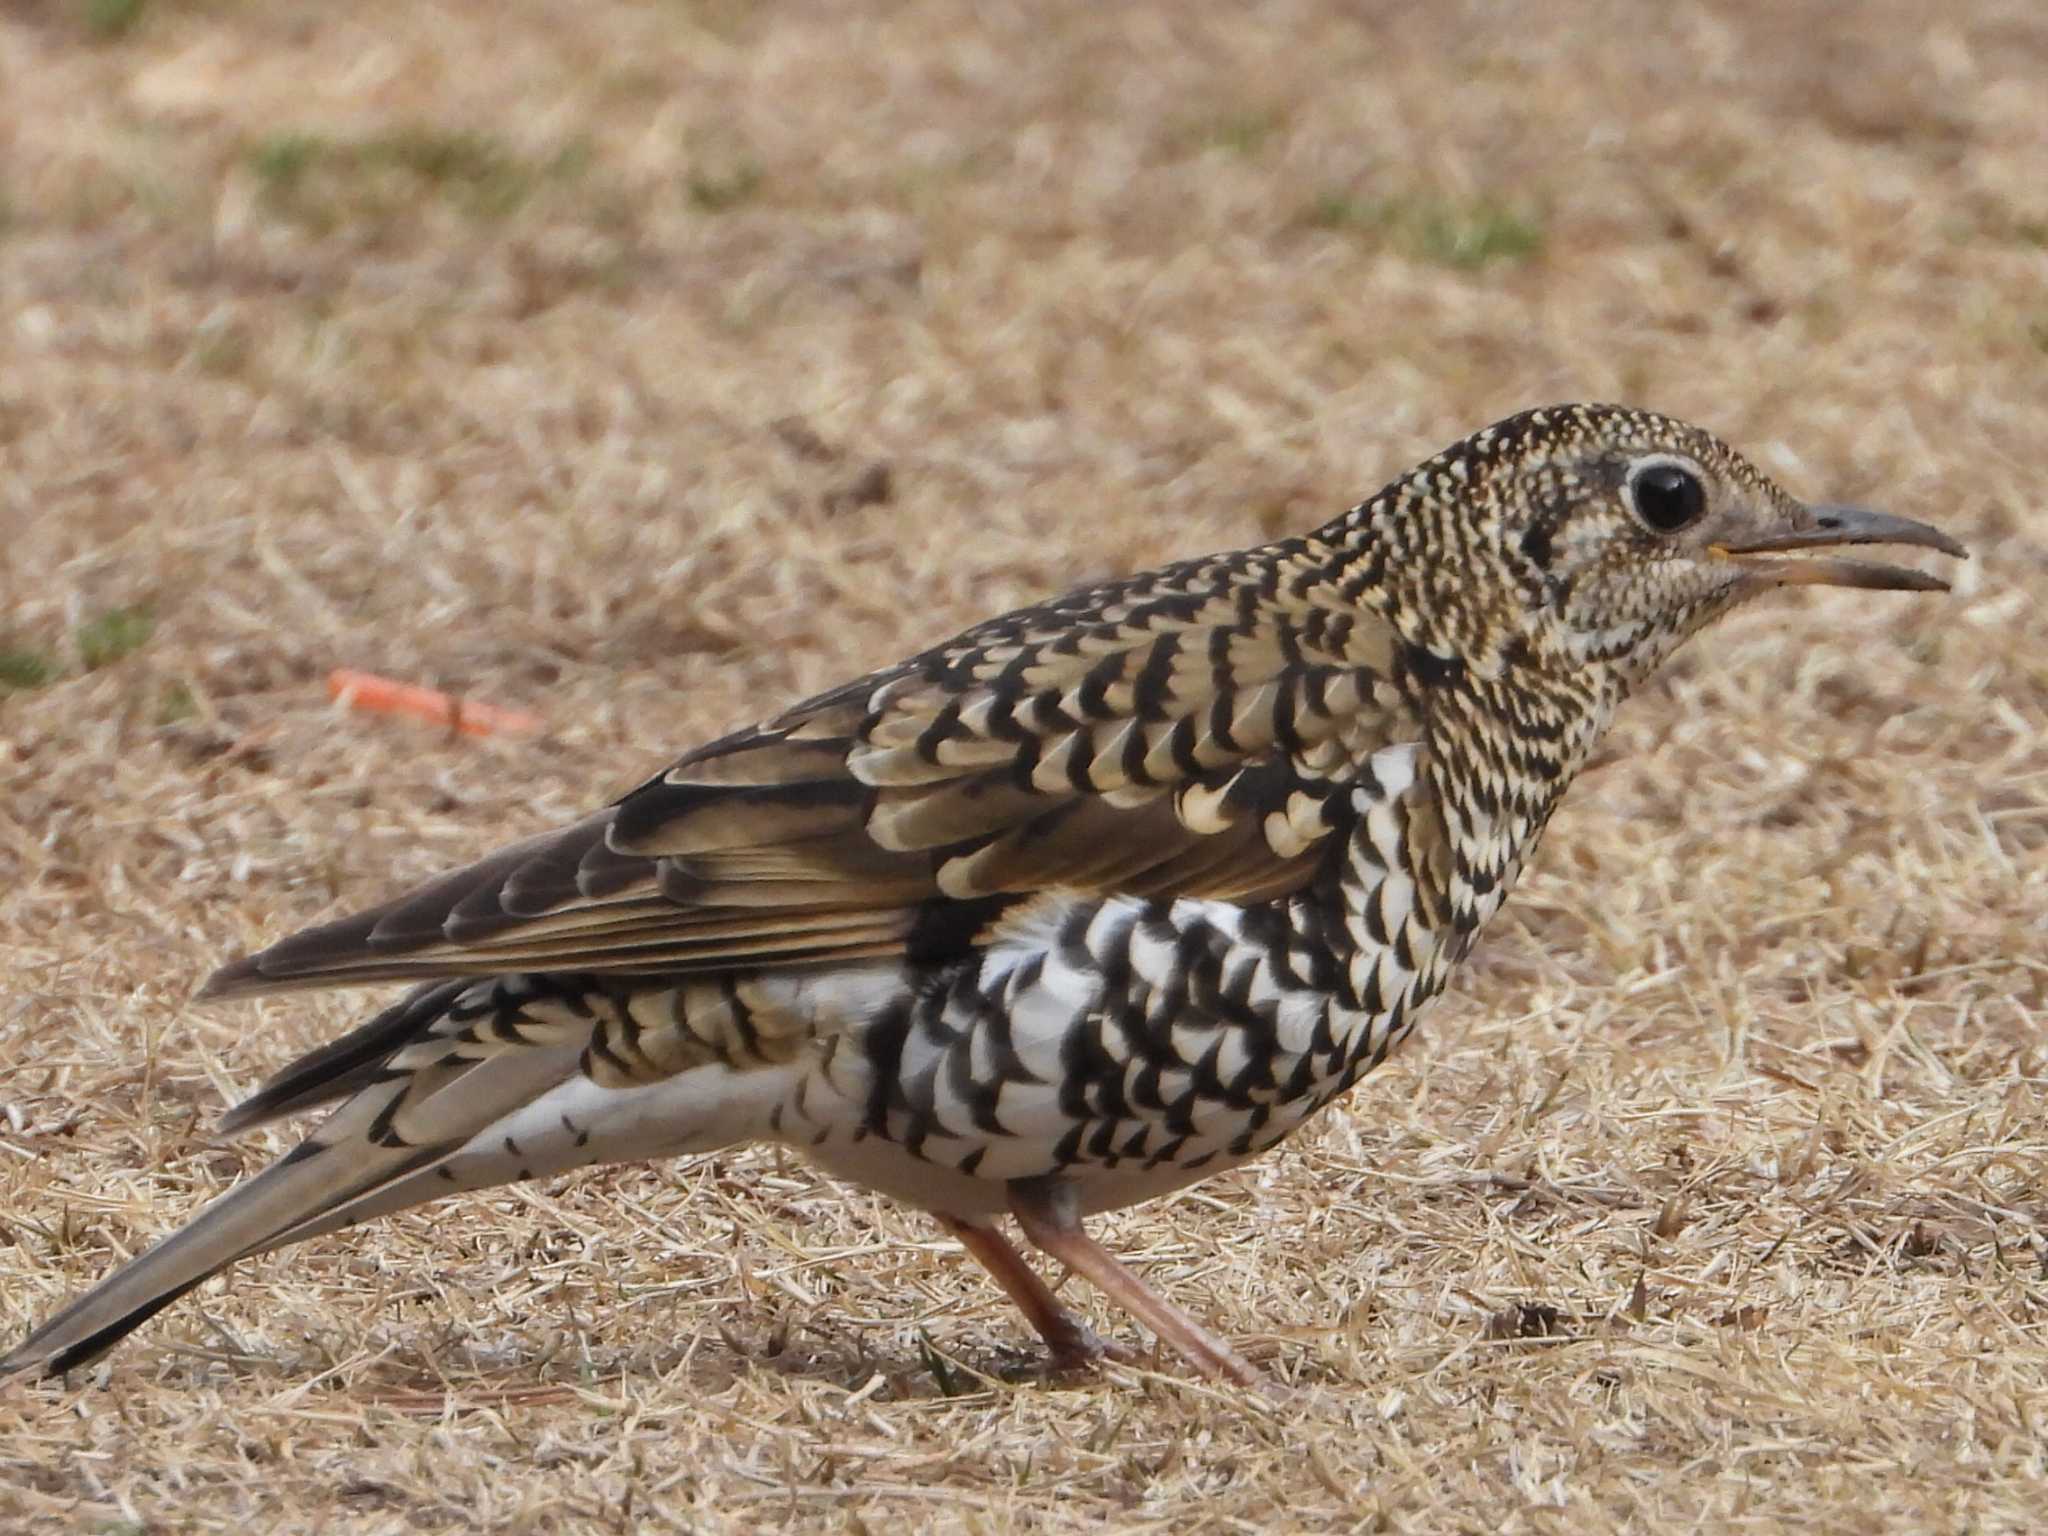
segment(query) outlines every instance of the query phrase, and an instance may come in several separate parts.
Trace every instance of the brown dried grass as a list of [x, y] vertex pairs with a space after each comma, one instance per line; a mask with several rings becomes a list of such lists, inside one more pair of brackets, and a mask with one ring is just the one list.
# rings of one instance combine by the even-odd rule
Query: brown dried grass
[[[56, 666], [53, 684], [0, 697], [0, 1324], [12, 1335], [282, 1144], [209, 1135], [218, 1105], [362, 1011], [359, 995], [193, 1010], [189, 990], [220, 957], [589, 806], [680, 745], [1005, 606], [1101, 573], [1314, 524], [1439, 443], [1528, 402], [1623, 397], [1713, 424], [1804, 493], [1867, 498], [1950, 526], [1979, 552], [1949, 600], [1799, 598], [1757, 607], [1696, 646], [1633, 709], [1427, 1036], [1280, 1156], [1102, 1225], [1115, 1244], [1294, 1387], [1279, 1410], [1147, 1369], [1048, 1385], [1006, 1303], [924, 1222], [763, 1152], [612, 1171], [444, 1206], [250, 1264], [170, 1312], [83, 1382], [0, 1389], [0, 1525], [67, 1530], [1738, 1530], [2028, 1529], [2048, 1499], [2048, 1113], [2043, 1107], [2048, 678], [2040, 467], [2048, 441], [2048, 19], [2028, 3], [1404, 8], [1096, 6], [409, 5], [148, 8], [118, 37], [92, 35], [119, 7], [15, 6], [0, 16], [0, 649]], [[545, 740], [477, 743], [328, 711], [319, 679], [359, 665], [544, 712]], [[80, 626], [138, 607], [155, 616], [147, 643], [85, 671]]]

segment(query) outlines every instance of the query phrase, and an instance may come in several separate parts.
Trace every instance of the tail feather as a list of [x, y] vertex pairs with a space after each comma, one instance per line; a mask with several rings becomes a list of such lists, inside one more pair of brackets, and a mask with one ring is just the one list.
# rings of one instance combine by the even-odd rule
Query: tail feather
[[[218, 1198], [193, 1220], [64, 1308], [0, 1361], [0, 1376], [34, 1370], [54, 1376], [88, 1363], [170, 1303], [239, 1259], [450, 1194], [593, 1164], [711, 1150], [767, 1133], [800, 1067], [788, 1060], [740, 1064], [711, 1059], [703, 1045], [737, 1003], [713, 987], [707, 1036], [688, 1035], [692, 1051], [654, 1029], [636, 1034], [647, 1075], [597, 1082], [583, 1068], [599, 1020], [624, 1018], [624, 1002], [604, 984], [568, 976], [514, 975], [418, 990], [352, 1035], [294, 1065], [229, 1117], [241, 1125], [347, 1095], [312, 1136], [270, 1168]], [[685, 1032], [684, 1014], [665, 993], [669, 1031]], [[766, 1009], [749, 1017], [756, 1031], [772, 1028]]]
[[257, 1092], [231, 1108], [218, 1123], [222, 1133], [231, 1134], [350, 1096], [375, 1080], [385, 1060], [400, 1046], [427, 1032], [463, 992], [478, 986], [472, 978], [420, 985], [361, 1026], [298, 1059], [268, 1080]]
[[189, 1225], [162, 1241], [57, 1313], [0, 1361], [0, 1376], [31, 1370], [55, 1376], [89, 1363], [155, 1314], [242, 1256], [275, 1244], [280, 1233], [306, 1221], [311, 1214], [364, 1195], [446, 1157], [454, 1148], [377, 1148], [382, 1155], [366, 1159], [361, 1143], [309, 1143], [217, 1200]]
[[[71, 1303], [0, 1360], [0, 1376], [33, 1369], [56, 1375], [87, 1363], [172, 1301], [237, 1260], [346, 1223], [349, 1209], [401, 1184], [409, 1198], [378, 1206], [393, 1210], [443, 1193], [418, 1177], [455, 1154], [480, 1133], [576, 1075], [587, 1019], [534, 1020], [500, 994], [532, 995], [517, 987], [471, 982], [466, 989], [421, 991], [364, 1028], [386, 1040], [381, 1060], [353, 1051], [321, 1052], [282, 1075], [278, 1104], [319, 1102], [335, 1081], [354, 1091], [313, 1135], [271, 1167], [217, 1199], [193, 1220]], [[334, 1076], [324, 1080], [308, 1067], [324, 1060]], [[524, 1031], [502, 1032], [516, 1018]]]

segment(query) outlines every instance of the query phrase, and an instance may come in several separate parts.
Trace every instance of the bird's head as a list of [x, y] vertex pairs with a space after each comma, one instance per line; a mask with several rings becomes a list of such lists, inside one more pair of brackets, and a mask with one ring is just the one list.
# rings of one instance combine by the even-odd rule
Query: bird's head
[[1376, 533], [1419, 559], [1420, 579], [1405, 597], [1408, 615], [1437, 633], [1414, 636], [1486, 673], [1511, 652], [1611, 674], [1624, 688], [1647, 674], [1687, 637], [1741, 600], [1779, 586], [1826, 585], [1872, 590], [1945, 591], [1947, 583], [1918, 571], [1826, 553], [1845, 545], [1914, 545], [1964, 557], [1958, 542], [1927, 524], [1860, 508], [1799, 502], [1715, 435], [1667, 416], [1606, 405], [1564, 405], [1513, 416], [1442, 452], [1359, 510], [1377, 509]]

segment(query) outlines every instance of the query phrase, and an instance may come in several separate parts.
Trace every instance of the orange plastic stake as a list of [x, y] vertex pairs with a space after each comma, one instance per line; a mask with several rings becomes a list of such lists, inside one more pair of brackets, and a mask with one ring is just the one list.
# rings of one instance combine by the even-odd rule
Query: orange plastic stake
[[455, 697], [435, 689], [402, 682], [360, 670], [343, 668], [333, 670], [328, 677], [328, 695], [351, 709], [367, 712], [412, 717], [472, 736], [527, 733], [542, 730], [543, 722], [533, 714]]

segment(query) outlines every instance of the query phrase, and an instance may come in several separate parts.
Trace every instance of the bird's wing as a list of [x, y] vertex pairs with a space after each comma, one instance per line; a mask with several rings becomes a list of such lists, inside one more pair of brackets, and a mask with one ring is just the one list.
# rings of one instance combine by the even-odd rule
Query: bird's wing
[[1300, 546], [1281, 545], [1112, 583], [984, 623], [941, 647], [694, 751], [610, 807], [563, 830], [517, 844], [373, 910], [305, 931], [217, 972], [207, 994], [509, 971], [671, 972], [956, 952], [1017, 898], [1046, 889], [1263, 899], [1296, 889], [1309, 879], [1333, 831], [1349, 823], [1355, 766], [1383, 745], [1419, 738], [1393, 630], [1368, 615], [1304, 603]]

